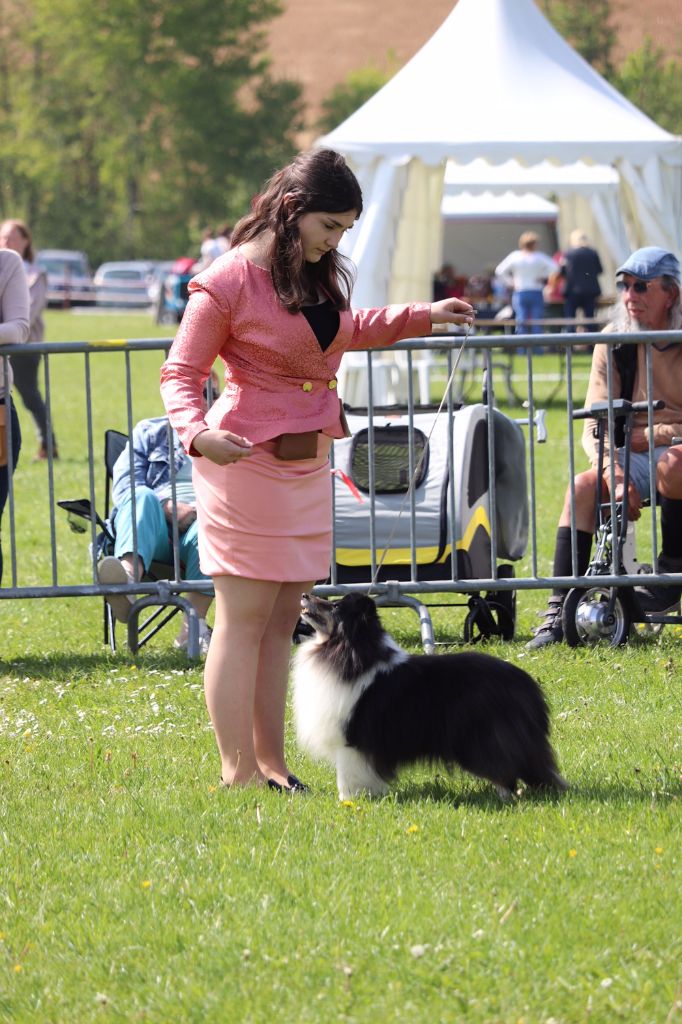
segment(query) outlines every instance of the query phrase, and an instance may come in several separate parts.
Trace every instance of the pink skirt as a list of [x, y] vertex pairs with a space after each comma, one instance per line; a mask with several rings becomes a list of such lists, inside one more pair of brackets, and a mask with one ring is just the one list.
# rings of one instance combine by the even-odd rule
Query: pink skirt
[[198, 538], [201, 571], [209, 576], [233, 575], [254, 579], [284, 582], [305, 582], [326, 579], [330, 570], [332, 538], [332, 499], [329, 454], [332, 439], [320, 434], [317, 458], [295, 461], [282, 461], [274, 455], [274, 441], [259, 444], [255, 454], [226, 466], [220, 466], [205, 458], [193, 459], [193, 481], [197, 502]]

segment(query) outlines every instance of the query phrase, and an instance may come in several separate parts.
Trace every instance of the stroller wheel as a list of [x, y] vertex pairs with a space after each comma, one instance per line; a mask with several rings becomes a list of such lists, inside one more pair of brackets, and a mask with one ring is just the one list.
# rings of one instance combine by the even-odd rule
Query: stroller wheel
[[477, 643], [495, 637], [500, 637], [504, 639], [512, 639], [514, 634], [514, 617], [507, 607], [497, 602], [477, 597], [470, 599], [470, 609], [465, 619], [463, 629], [463, 638], [465, 643]]
[[632, 622], [630, 629], [630, 635], [632, 639], [641, 640], [648, 640], [657, 637], [662, 631], [664, 627], [664, 623], [640, 622]]
[[[517, 592], [513, 590], [505, 590], [501, 591], [488, 591], [486, 597], [489, 606], [493, 606], [499, 634], [504, 641], [514, 640], [516, 620], [516, 606]], [[498, 579], [508, 579], [514, 577], [514, 566], [507, 564], [503, 564], [498, 567]]]
[[609, 613], [609, 604], [613, 588], [598, 586], [585, 589], [575, 588], [569, 591], [565, 599], [562, 614], [562, 621], [565, 640], [570, 647], [577, 647], [583, 645], [591, 646], [603, 641], [611, 646], [618, 646], [626, 643], [629, 635], [632, 617], [628, 606], [620, 594], [616, 593], [613, 604], [613, 610]]

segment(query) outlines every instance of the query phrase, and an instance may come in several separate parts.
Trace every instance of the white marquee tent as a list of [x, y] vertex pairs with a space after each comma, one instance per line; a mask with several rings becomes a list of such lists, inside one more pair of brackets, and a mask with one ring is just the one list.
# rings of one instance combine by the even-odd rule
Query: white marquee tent
[[[660, 244], [682, 254], [682, 140], [664, 131], [610, 86], [559, 35], [531, 0], [461, 0], [427, 44], [372, 98], [330, 134], [316, 141], [344, 153], [359, 177], [365, 200], [365, 213], [343, 245], [359, 269], [353, 301], [359, 306], [430, 297], [431, 276], [440, 259], [445, 166], [472, 164], [501, 165], [514, 160], [514, 185], [499, 181], [497, 188], [556, 193], [563, 225], [584, 227], [600, 245], [608, 265], [613, 265], [639, 244]], [[538, 189], [538, 167], [564, 167], [580, 164], [583, 181], [551, 189]], [[598, 181], [611, 166], [617, 173], [618, 183]], [[535, 183], [528, 186], [517, 179], [526, 173]]]

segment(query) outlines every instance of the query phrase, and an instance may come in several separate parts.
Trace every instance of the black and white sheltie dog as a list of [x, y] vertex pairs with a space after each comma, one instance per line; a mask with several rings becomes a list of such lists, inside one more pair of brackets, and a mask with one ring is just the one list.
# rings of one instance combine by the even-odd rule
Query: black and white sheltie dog
[[477, 776], [491, 781], [502, 799], [510, 800], [520, 779], [532, 787], [566, 788], [549, 741], [549, 716], [539, 683], [519, 667], [483, 653], [409, 656], [383, 628], [373, 599], [353, 592], [334, 602], [307, 595], [302, 596], [302, 617], [314, 630], [312, 637], [303, 641], [296, 652], [293, 681], [294, 711], [299, 744], [314, 757], [330, 761], [336, 768], [339, 799], [347, 799], [359, 793], [384, 794], [400, 767], [420, 761], [456, 764]]

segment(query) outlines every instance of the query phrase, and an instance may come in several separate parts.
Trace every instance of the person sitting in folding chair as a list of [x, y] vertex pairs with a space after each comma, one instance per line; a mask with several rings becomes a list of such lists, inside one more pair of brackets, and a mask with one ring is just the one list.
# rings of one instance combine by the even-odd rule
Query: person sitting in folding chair
[[[168, 417], [159, 417], [138, 421], [132, 435], [134, 482], [131, 488], [129, 444], [125, 448], [113, 467], [112, 494], [115, 507], [112, 514], [115, 538], [114, 555], [102, 558], [98, 566], [98, 578], [103, 585], [140, 581], [154, 561], [173, 566], [173, 505]], [[192, 480], [192, 458], [186, 455], [174, 429], [172, 433], [174, 451], [176, 512], [182, 579], [208, 580], [199, 567], [196, 504]], [[211, 633], [206, 618], [213, 596], [191, 591], [187, 596], [199, 617], [200, 652], [207, 654]], [[120, 593], [108, 595], [106, 599], [117, 621], [127, 622], [135, 596]], [[188, 638], [188, 623], [185, 615], [180, 631], [174, 642], [176, 648], [186, 649]], [[211, 393], [216, 394], [218, 378], [212, 374]]]

